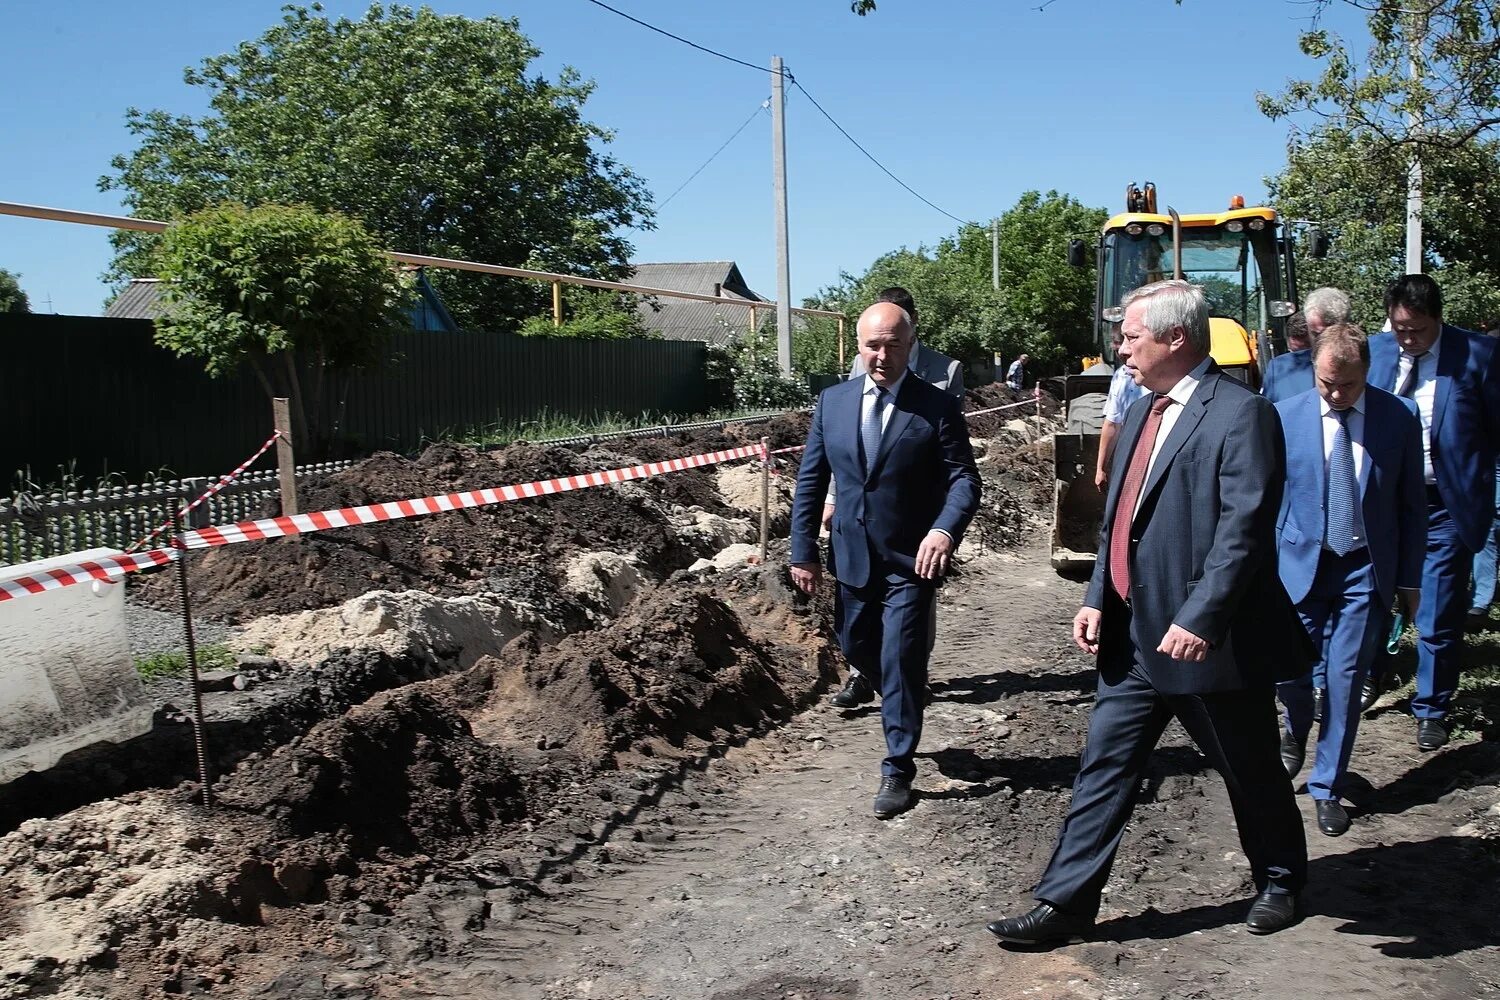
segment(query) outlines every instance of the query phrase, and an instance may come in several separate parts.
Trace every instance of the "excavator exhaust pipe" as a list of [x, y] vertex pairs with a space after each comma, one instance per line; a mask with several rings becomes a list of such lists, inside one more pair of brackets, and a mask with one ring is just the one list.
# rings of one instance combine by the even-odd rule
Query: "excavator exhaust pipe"
[[1169, 206], [1167, 210], [1172, 222], [1173, 261], [1174, 279], [1181, 280], [1185, 277], [1182, 266], [1182, 248], [1181, 219], [1179, 213], [1173, 208]]

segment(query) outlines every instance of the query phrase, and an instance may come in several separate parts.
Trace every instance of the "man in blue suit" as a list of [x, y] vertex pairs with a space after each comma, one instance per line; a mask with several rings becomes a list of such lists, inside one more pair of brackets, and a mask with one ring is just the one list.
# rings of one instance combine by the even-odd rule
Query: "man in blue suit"
[[1034, 894], [1039, 905], [1023, 915], [993, 921], [986, 928], [1005, 942], [1042, 946], [1088, 935], [1153, 749], [1171, 720], [1177, 719], [1224, 779], [1258, 894], [1245, 919], [1251, 933], [1270, 933], [1294, 923], [1307, 868], [1305, 830], [1277, 749], [1275, 682], [1305, 673], [1312, 661], [1311, 643], [1277, 575], [1275, 525], [1285, 480], [1282, 432], [1273, 405], [1218, 368], [1209, 355], [1208, 309], [1201, 287], [1175, 279], [1144, 286], [1124, 296], [1122, 358], [1150, 394], [1131, 406], [1109, 480], [1096, 570], [1072, 629], [1075, 644], [1098, 659], [1096, 699], [1071, 803], [1051, 860]]
[[1288, 352], [1272, 358], [1266, 370], [1261, 393], [1274, 404], [1313, 388], [1313, 365], [1310, 348], [1324, 329], [1350, 321], [1351, 303], [1348, 294], [1337, 288], [1324, 286], [1313, 290], [1304, 301], [1302, 310], [1289, 319], [1287, 332]]
[[[1313, 350], [1316, 388], [1276, 404], [1287, 442], [1287, 485], [1277, 522], [1280, 578], [1321, 654], [1319, 666], [1328, 691], [1307, 790], [1314, 801], [1319, 831], [1337, 837], [1348, 830], [1349, 818], [1339, 796], [1357, 733], [1363, 680], [1385, 638], [1387, 611], [1398, 594], [1408, 618], [1417, 610], [1427, 531], [1427, 505], [1422, 473], [1421, 426], [1413, 403], [1367, 383], [1370, 363], [1369, 344], [1359, 327], [1340, 324], [1323, 331]], [[1299, 773], [1313, 719], [1313, 677], [1309, 674], [1277, 686], [1287, 711], [1281, 751], [1289, 777]]]
[[[1457, 685], [1472, 556], [1482, 549], [1495, 515], [1496, 442], [1500, 440], [1500, 360], [1494, 339], [1442, 323], [1442, 296], [1438, 285], [1429, 275], [1405, 275], [1392, 284], [1384, 300], [1392, 330], [1370, 338], [1370, 384], [1415, 401], [1422, 427], [1428, 516], [1428, 536], [1416, 625], [1418, 632], [1417, 692], [1410, 705], [1417, 722], [1417, 746], [1424, 751], [1436, 750], [1449, 740], [1447, 717]], [[1364, 699], [1371, 701], [1379, 681], [1367, 684]]]
[[862, 313], [857, 326], [860, 353], [866, 364], [867, 376], [830, 387], [819, 396], [798, 476], [792, 514], [791, 577], [798, 587], [811, 595], [820, 583], [821, 566], [817, 544], [822, 503], [831, 478], [837, 482], [830, 557], [837, 569], [836, 623], [843, 652], [855, 669], [878, 684], [882, 695], [881, 713], [887, 748], [873, 811], [882, 820], [910, 808], [915, 753], [920, 737], [936, 587], [979, 504], [980, 484], [959, 400], [909, 372], [913, 329], [907, 313], [893, 303], [877, 303]]

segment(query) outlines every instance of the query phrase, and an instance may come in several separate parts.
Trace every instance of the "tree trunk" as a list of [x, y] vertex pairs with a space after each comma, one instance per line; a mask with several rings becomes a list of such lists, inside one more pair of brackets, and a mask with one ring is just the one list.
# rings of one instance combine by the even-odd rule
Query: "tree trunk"
[[302, 395], [295, 351], [282, 351], [282, 356], [290, 387], [290, 396], [298, 426], [293, 431], [300, 439], [298, 445], [313, 461], [321, 460], [321, 449], [318, 439], [318, 429], [309, 422], [308, 411]]

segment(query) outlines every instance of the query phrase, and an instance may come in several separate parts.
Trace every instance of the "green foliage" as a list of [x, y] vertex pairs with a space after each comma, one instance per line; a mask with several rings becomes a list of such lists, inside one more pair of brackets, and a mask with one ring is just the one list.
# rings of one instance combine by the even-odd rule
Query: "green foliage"
[[777, 358], [777, 346], [774, 328], [764, 325], [750, 335], [743, 335], [728, 346], [708, 344], [705, 373], [708, 380], [725, 382], [731, 386], [734, 408], [744, 410], [759, 410], [801, 406], [810, 402], [811, 397], [806, 384], [800, 377], [787, 378], [782, 374]]
[[[222, 376], [248, 361], [270, 396], [291, 396], [297, 409], [297, 425], [316, 446], [322, 445], [321, 392], [325, 373], [343, 374], [382, 360], [391, 333], [407, 324], [403, 309], [410, 296], [411, 283], [399, 274], [358, 221], [304, 207], [223, 205], [182, 218], [164, 233], [157, 254], [167, 312], [157, 321], [156, 342], [182, 356], [201, 358], [209, 375]], [[304, 399], [299, 368], [310, 367], [316, 380]]]
[[521, 335], [586, 339], [622, 339], [634, 337], [660, 339], [659, 333], [646, 329], [635, 307], [635, 297], [605, 289], [596, 289], [580, 286], [563, 286], [563, 324], [555, 327], [550, 309], [546, 315], [529, 317], [518, 330]]
[[[188, 672], [188, 659], [185, 651], [169, 651], [134, 657], [134, 665], [137, 673], [145, 680], [167, 677], [185, 676]], [[233, 669], [238, 663], [236, 655], [224, 645], [197, 646], [196, 653], [200, 672]]]
[[[1329, 257], [1315, 261], [1304, 251], [1297, 262], [1300, 293], [1325, 284], [1343, 288], [1351, 294], [1356, 322], [1374, 331], [1384, 322], [1383, 295], [1390, 282], [1405, 272], [1405, 154], [1371, 134], [1359, 135], [1331, 129], [1310, 137], [1293, 138], [1284, 170], [1265, 180], [1273, 202], [1287, 218], [1313, 219], [1333, 237]], [[1500, 142], [1482, 139], [1434, 158], [1424, 169], [1424, 269], [1441, 282], [1445, 299], [1445, 320], [1479, 330], [1500, 315], [1500, 247], [1492, 237], [1500, 223]]]
[[[853, 332], [853, 320], [846, 321], [845, 328], [844, 360], [840, 366], [838, 348], [838, 320], [827, 317], [805, 317], [794, 323], [792, 338], [792, 352], [793, 370], [802, 374], [844, 374], [848, 372], [857, 349]], [[810, 308], [823, 308], [818, 299], [806, 299], [803, 306]]]
[[[989, 226], [966, 225], [933, 248], [901, 249], [880, 256], [861, 277], [844, 275], [840, 284], [807, 301], [817, 308], [841, 309], [854, 318], [887, 286], [898, 285], [909, 289], [917, 303], [919, 332], [923, 343], [961, 360], [997, 351], [1009, 359], [1024, 351], [1032, 356], [1032, 371], [1058, 370], [1074, 359], [1094, 352], [1093, 333], [1094, 273], [1067, 266], [1068, 239], [1093, 236], [1108, 216], [1104, 209], [1090, 208], [1063, 193], [1028, 191], [1000, 219], [1000, 291], [992, 287], [992, 236]], [[826, 365], [827, 346], [817, 347], [816, 361]]]
[[[604, 152], [612, 133], [581, 118], [593, 85], [566, 67], [554, 83], [530, 68], [539, 53], [513, 19], [443, 16], [428, 8], [376, 4], [359, 20], [324, 18], [319, 7], [287, 7], [281, 22], [253, 40], [186, 72], [186, 82], [205, 90], [212, 110], [201, 119], [130, 108], [126, 125], [140, 143], [135, 152], [116, 157], [100, 188], [119, 192], [131, 214], [171, 220], [220, 202], [302, 204], [359, 218], [388, 249], [609, 278], [621, 276], [631, 249], [620, 230], [651, 225], [644, 183]], [[550, 306], [546, 285], [447, 270], [430, 277], [461, 327], [507, 329]], [[111, 279], [156, 275], [153, 235], [119, 232]]]
[[1343, 1], [1366, 11], [1370, 44], [1362, 59], [1343, 39], [1322, 27], [1317, 16], [1335, 0], [1314, 0], [1311, 27], [1299, 37], [1302, 53], [1322, 63], [1322, 71], [1315, 79], [1291, 80], [1279, 95], [1257, 94], [1260, 111], [1274, 119], [1306, 119], [1315, 123], [1311, 133], [1333, 130], [1386, 149], [1399, 146], [1447, 150], [1466, 146], [1500, 123], [1500, 74], [1496, 70], [1496, 54], [1500, 49], [1500, 7], [1491, 0], [1428, 0], [1414, 5], [1406, 0]]
[[30, 313], [29, 298], [19, 285], [20, 276], [5, 269], [0, 269], [0, 313]]
[[450, 442], [475, 447], [491, 447], [521, 441], [536, 443], [665, 427], [677, 424], [739, 419], [763, 414], [767, 411], [758, 410], [726, 410], [687, 415], [642, 413], [631, 415], [611, 413], [588, 419], [544, 410], [531, 420], [520, 421], [510, 420], [438, 434], [429, 440]]

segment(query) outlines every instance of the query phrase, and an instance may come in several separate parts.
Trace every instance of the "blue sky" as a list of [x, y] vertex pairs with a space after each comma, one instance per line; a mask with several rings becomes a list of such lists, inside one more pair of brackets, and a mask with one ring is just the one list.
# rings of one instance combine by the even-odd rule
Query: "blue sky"
[[[610, 0], [613, 6], [710, 47], [766, 66], [774, 53], [827, 110], [901, 179], [955, 217], [988, 220], [1032, 188], [1067, 192], [1090, 204], [1118, 210], [1127, 181], [1155, 180], [1165, 203], [1186, 211], [1212, 211], [1237, 192], [1252, 202], [1264, 195], [1262, 178], [1283, 163], [1287, 126], [1260, 117], [1253, 96], [1316, 69], [1295, 47], [1310, 5], [1292, 0], [1059, 0], [1038, 13], [1036, 0], [882, 0], [875, 15], [855, 17], [844, 0]], [[118, 199], [95, 188], [112, 155], [133, 148], [122, 119], [128, 105], [197, 115], [205, 96], [182, 82], [182, 68], [258, 35], [279, 18], [279, 0], [204, 3], [199, 0], [23, 0], [7, 9], [9, 42], [0, 70], [0, 115], [8, 142], [0, 164], [0, 200], [112, 213], [121, 211]], [[569, 64], [598, 83], [586, 114], [618, 133], [611, 150], [664, 199], [770, 95], [769, 72], [760, 73], [706, 56], [580, 0], [442, 0], [431, 5], [443, 13], [512, 16], [544, 53], [536, 69], [551, 76]], [[792, 290], [795, 301], [896, 247], [934, 243], [957, 226], [895, 185], [838, 135], [798, 91], [790, 90], [787, 113]], [[761, 294], [775, 296], [769, 117], [761, 116], [659, 214], [656, 230], [632, 234], [638, 261], [734, 259]], [[19, 272], [36, 310], [95, 315], [107, 292], [99, 276], [110, 258], [105, 229], [0, 217], [0, 267]], [[1347, 34], [1361, 32], [1357, 13], [1335, 2], [1327, 25]], [[367, 3], [326, 0], [329, 15], [359, 16]]]

